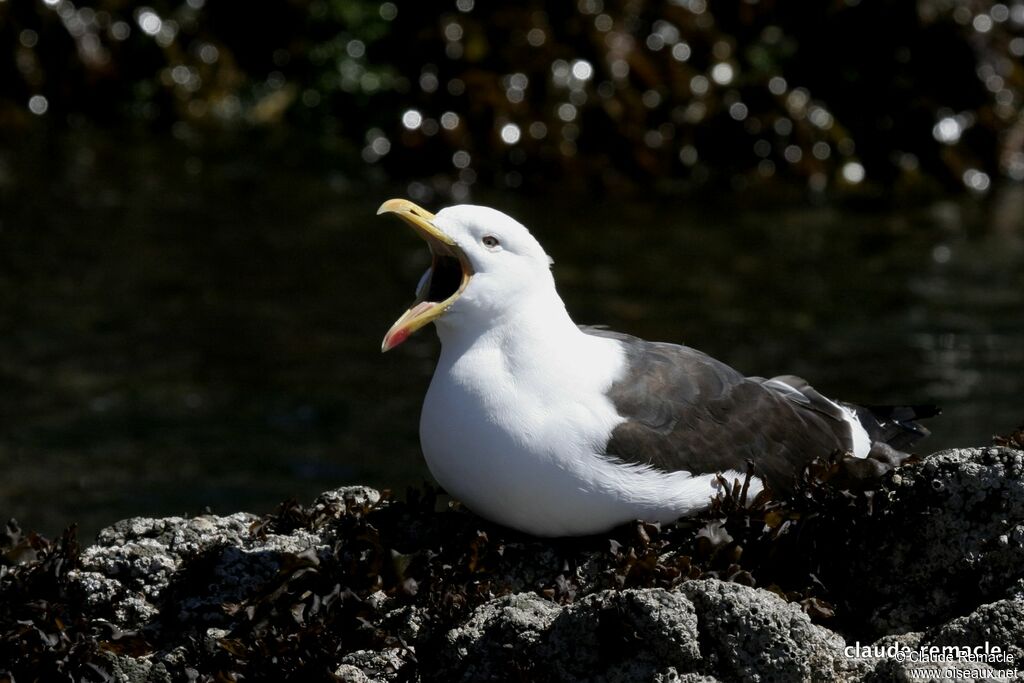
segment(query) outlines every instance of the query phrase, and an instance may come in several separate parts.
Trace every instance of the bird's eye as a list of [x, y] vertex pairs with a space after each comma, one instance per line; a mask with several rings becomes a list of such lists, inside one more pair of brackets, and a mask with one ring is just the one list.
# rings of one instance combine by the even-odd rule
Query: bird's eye
[[484, 246], [490, 249], [496, 248], [501, 245], [498, 239], [492, 235], [485, 235], [481, 240]]

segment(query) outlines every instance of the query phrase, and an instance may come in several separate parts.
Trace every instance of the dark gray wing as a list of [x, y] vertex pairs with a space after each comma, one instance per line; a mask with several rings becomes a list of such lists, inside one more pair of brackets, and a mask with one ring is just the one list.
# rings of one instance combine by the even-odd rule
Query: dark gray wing
[[850, 430], [840, 408], [797, 377], [750, 378], [699, 351], [684, 346], [652, 342], [598, 328], [580, 327], [586, 333], [618, 340], [626, 351], [627, 370], [608, 393], [624, 422], [615, 428], [606, 446], [606, 454], [626, 462], [648, 465], [666, 471], [684, 470], [696, 475], [730, 470], [745, 471], [747, 459], [753, 461], [758, 475], [763, 477], [777, 490], [787, 490], [804, 464], [815, 457], [852, 448]]

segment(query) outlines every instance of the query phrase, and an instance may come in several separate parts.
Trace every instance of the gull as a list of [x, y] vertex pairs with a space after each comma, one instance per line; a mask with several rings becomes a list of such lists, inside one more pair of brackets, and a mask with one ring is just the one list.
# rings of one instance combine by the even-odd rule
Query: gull
[[891, 461], [928, 431], [913, 420], [935, 414], [926, 407], [867, 408], [826, 398], [797, 376], [748, 377], [702, 352], [683, 345], [648, 341], [602, 328], [576, 325], [556, 289], [550, 256], [524, 226], [503, 212], [483, 206], [455, 205], [434, 214], [403, 198], [382, 203], [378, 214], [395, 214], [427, 242], [433, 260], [417, 285], [415, 301], [383, 338], [382, 351], [392, 350], [429, 323], [434, 323], [442, 348], [422, 408], [419, 430], [422, 453], [433, 476], [446, 491], [483, 518], [538, 536], [575, 536], [599, 533], [637, 519], [665, 523], [707, 509], [724, 481], [743, 477], [752, 462], [751, 496], [767, 486], [785, 492], [809, 460], [839, 452]]

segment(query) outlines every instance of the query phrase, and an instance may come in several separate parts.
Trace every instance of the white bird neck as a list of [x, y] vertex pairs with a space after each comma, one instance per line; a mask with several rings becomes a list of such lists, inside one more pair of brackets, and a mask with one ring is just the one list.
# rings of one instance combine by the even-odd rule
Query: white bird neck
[[477, 346], [497, 347], [509, 358], [537, 356], [545, 351], [557, 355], [557, 351], [571, 349], [575, 341], [585, 336], [570, 317], [563, 302], [554, 289], [543, 287], [531, 294], [518, 299], [514, 306], [498, 316], [476, 314], [474, 310], [453, 310], [435, 322], [442, 345], [442, 356], [458, 357]]

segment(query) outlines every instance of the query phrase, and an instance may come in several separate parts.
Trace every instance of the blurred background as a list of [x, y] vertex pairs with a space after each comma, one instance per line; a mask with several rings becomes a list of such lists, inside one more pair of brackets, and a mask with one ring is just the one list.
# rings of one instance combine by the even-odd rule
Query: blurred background
[[373, 218], [381, 200], [407, 196], [431, 209], [466, 200], [496, 206], [526, 223], [554, 257], [559, 288], [578, 322], [601, 323], [648, 338], [689, 343], [751, 374], [801, 373], [827, 395], [868, 403], [935, 402], [945, 408], [923, 450], [982, 444], [1024, 419], [1024, 0], [883, 2], [581, 0], [562, 3], [338, 0], [135, 2], [131, 0], [0, 0], [0, 514], [51, 536], [76, 520], [86, 536], [124, 516], [268, 510], [287, 496], [307, 500], [326, 488], [358, 482], [401, 491], [430, 478], [418, 452], [417, 417], [438, 347], [430, 330], [381, 357], [379, 339], [410, 301], [429, 254], [397, 221]]

